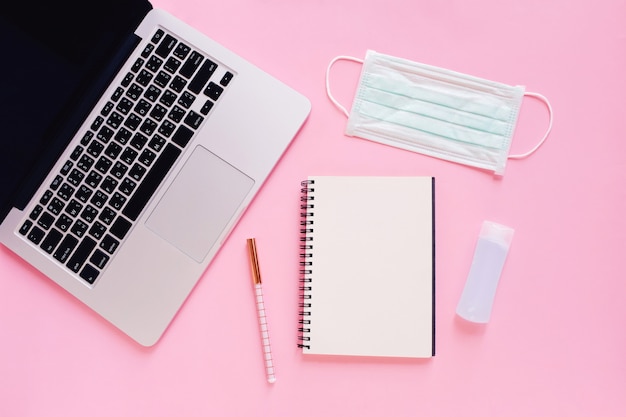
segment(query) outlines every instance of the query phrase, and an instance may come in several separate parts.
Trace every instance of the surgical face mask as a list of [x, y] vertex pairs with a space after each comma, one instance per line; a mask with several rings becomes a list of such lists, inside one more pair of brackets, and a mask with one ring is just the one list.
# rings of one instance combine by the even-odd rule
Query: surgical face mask
[[[364, 60], [343, 56], [333, 59], [326, 72], [326, 87], [329, 98], [348, 118], [346, 134], [413, 151], [451, 161], [492, 171], [496, 174], [503, 175], [508, 158], [523, 158], [533, 153], [546, 139], [552, 127], [552, 109], [547, 99], [540, 94], [525, 92], [523, 86], [511, 86], [452, 71], [382, 54], [369, 50]], [[540, 142], [530, 151], [520, 155], [508, 155], [522, 100], [525, 95], [534, 97], [544, 101], [550, 113], [549, 127]], [[331, 67], [339, 60], [349, 60], [362, 63], [363, 67], [354, 101], [350, 113], [330, 93], [329, 76]]]

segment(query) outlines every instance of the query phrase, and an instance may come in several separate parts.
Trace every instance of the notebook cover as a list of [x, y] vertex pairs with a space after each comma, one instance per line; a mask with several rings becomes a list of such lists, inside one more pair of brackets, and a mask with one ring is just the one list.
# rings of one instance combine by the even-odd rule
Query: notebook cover
[[303, 265], [301, 345], [305, 354], [405, 357], [421, 358], [434, 356], [434, 179], [430, 177], [321, 177], [309, 177], [305, 187], [306, 194], [303, 200], [303, 236], [302, 255]]

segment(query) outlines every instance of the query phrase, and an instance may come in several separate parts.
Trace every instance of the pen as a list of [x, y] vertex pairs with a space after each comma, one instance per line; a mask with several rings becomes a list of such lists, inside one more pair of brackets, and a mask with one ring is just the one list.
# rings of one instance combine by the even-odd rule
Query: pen
[[262, 341], [263, 354], [268, 383], [274, 383], [276, 380], [271, 351], [270, 341], [266, 315], [263, 298], [261, 277], [255, 239], [250, 237], [247, 241], [248, 249], [256, 298], [256, 304], [260, 329]]

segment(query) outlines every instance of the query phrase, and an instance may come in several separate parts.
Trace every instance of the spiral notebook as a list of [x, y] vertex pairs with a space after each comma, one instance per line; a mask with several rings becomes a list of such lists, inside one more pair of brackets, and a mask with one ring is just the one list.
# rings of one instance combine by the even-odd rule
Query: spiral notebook
[[299, 347], [307, 354], [427, 358], [435, 355], [435, 286], [434, 177], [391, 177], [313, 176], [302, 182], [300, 263], [301, 267]]

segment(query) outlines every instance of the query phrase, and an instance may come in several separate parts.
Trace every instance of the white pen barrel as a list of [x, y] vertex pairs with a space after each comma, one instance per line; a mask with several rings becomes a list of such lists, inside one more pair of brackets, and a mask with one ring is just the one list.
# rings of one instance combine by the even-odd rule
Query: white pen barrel
[[258, 316], [262, 341], [264, 359], [268, 382], [272, 383], [276, 381], [271, 351], [270, 340], [266, 316], [263, 298], [262, 287], [260, 283], [255, 284], [256, 300]]

